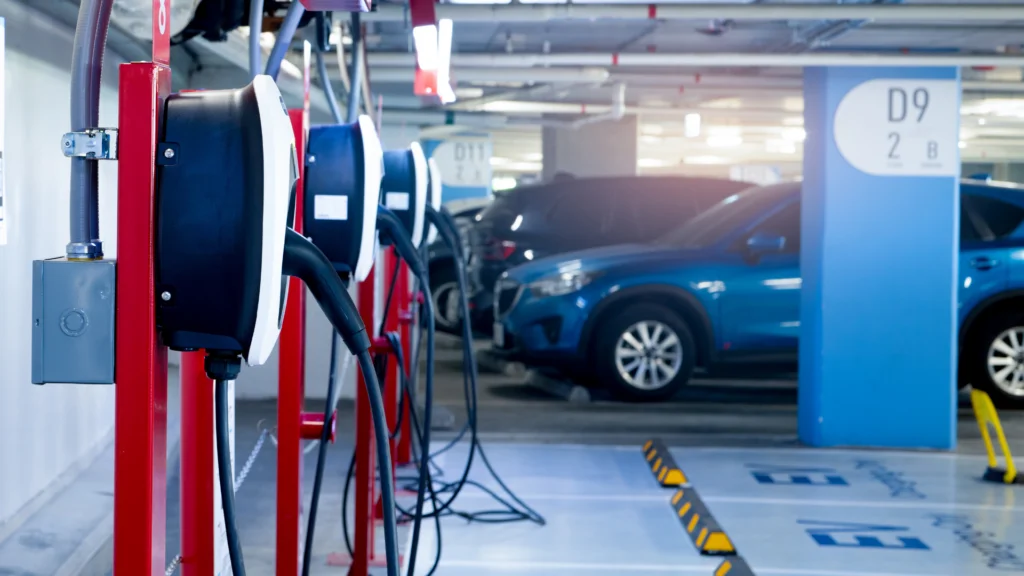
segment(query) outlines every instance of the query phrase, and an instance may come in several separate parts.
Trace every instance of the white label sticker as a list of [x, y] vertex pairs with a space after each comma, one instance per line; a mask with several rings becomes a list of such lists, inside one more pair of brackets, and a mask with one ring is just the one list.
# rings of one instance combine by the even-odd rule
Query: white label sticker
[[316, 195], [314, 201], [314, 216], [316, 220], [348, 220], [348, 196], [326, 195]]
[[385, 195], [385, 206], [392, 210], [408, 210], [410, 202], [409, 197], [409, 193], [405, 192], [387, 192]]
[[860, 84], [847, 93], [836, 109], [834, 121], [835, 141], [842, 156], [854, 167], [868, 174], [899, 176], [957, 176], [959, 172], [959, 84], [950, 80], [876, 79]]

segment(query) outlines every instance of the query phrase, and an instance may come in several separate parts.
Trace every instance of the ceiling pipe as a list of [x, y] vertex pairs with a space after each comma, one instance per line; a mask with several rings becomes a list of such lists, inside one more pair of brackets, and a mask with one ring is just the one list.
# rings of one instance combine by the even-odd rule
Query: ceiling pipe
[[625, 94], [626, 86], [624, 83], [617, 83], [614, 88], [613, 101], [610, 110], [603, 114], [595, 114], [586, 116], [571, 123], [570, 127], [574, 129], [580, 128], [586, 125], [608, 121], [617, 121], [622, 119], [625, 114], [626, 108]]
[[[540, 68], [520, 68], [502, 69], [463, 67], [453, 71], [452, 80], [459, 82], [529, 83], [561, 83], [586, 84], [603, 83], [609, 79], [610, 73], [607, 69], [582, 67], [552, 69]], [[409, 67], [376, 67], [372, 70], [375, 83], [388, 82], [413, 82], [415, 70]], [[371, 52], [370, 61], [375, 61]]]
[[[773, 53], [630, 53], [616, 54], [612, 53], [508, 54], [489, 53], [481, 54], [452, 54], [453, 71], [463, 67], [521, 68], [536, 66], [676, 67], [759, 67], [878, 66], [922, 67], [945, 66], [993, 66], [1024, 67], [1024, 56], [1009, 56], [998, 54], [935, 54], [810, 52], [795, 54]], [[412, 66], [414, 56], [406, 53], [370, 53], [370, 64], [375, 67], [384, 66]]]
[[[585, 20], [608, 19], [639, 20], [759, 20], [766, 21], [817, 20], [871, 20], [893, 22], [1001, 22], [1024, 19], [1024, 6], [1005, 4], [788, 4], [762, 3], [750, 4], [728, 3], [672, 4], [511, 4], [440, 4], [436, 6], [437, 17], [451, 19], [456, 22], [530, 22], [560, 20]], [[407, 22], [408, 16], [405, 6], [385, 4], [366, 16], [366, 21], [389, 22]]]

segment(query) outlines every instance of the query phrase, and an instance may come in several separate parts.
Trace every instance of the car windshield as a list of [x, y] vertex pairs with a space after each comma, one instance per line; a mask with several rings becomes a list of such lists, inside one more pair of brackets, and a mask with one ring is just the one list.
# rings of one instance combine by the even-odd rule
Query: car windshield
[[697, 249], [709, 247], [719, 242], [737, 228], [778, 202], [793, 191], [792, 186], [773, 186], [761, 188], [752, 188], [726, 198], [711, 208], [673, 230], [658, 240], [656, 244], [675, 246], [688, 249]]

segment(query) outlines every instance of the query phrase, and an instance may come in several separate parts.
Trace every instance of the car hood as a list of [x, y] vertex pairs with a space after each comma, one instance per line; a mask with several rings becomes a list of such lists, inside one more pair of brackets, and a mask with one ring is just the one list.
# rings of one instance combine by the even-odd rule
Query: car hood
[[586, 271], [607, 270], [624, 264], [634, 264], [656, 260], [678, 259], [684, 251], [676, 247], [639, 244], [626, 244], [564, 253], [544, 258], [512, 268], [505, 273], [505, 277], [520, 283], [529, 283], [541, 278], [565, 272], [580, 270]]

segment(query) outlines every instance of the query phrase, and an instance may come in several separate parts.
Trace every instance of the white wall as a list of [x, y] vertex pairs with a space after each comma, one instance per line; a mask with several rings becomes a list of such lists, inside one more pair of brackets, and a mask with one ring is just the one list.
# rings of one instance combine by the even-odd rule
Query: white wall
[[[7, 47], [6, 80], [6, 183], [5, 204], [9, 230], [9, 244], [0, 247], [0, 526], [54, 479], [103, 439], [113, 426], [114, 390], [112, 386], [32, 385], [30, 381], [32, 260], [63, 255], [68, 238], [69, 161], [60, 154], [60, 137], [69, 127], [70, 64], [73, 30], [55, 25], [52, 20], [21, 4], [8, 0], [0, 0], [0, 15], [6, 19]], [[101, 169], [101, 226], [106, 254], [114, 258], [116, 242], [116, 164], [107, 162]], [[100, 124], [115, 127], [117, 120], [116, 60], [107, 60]]]

